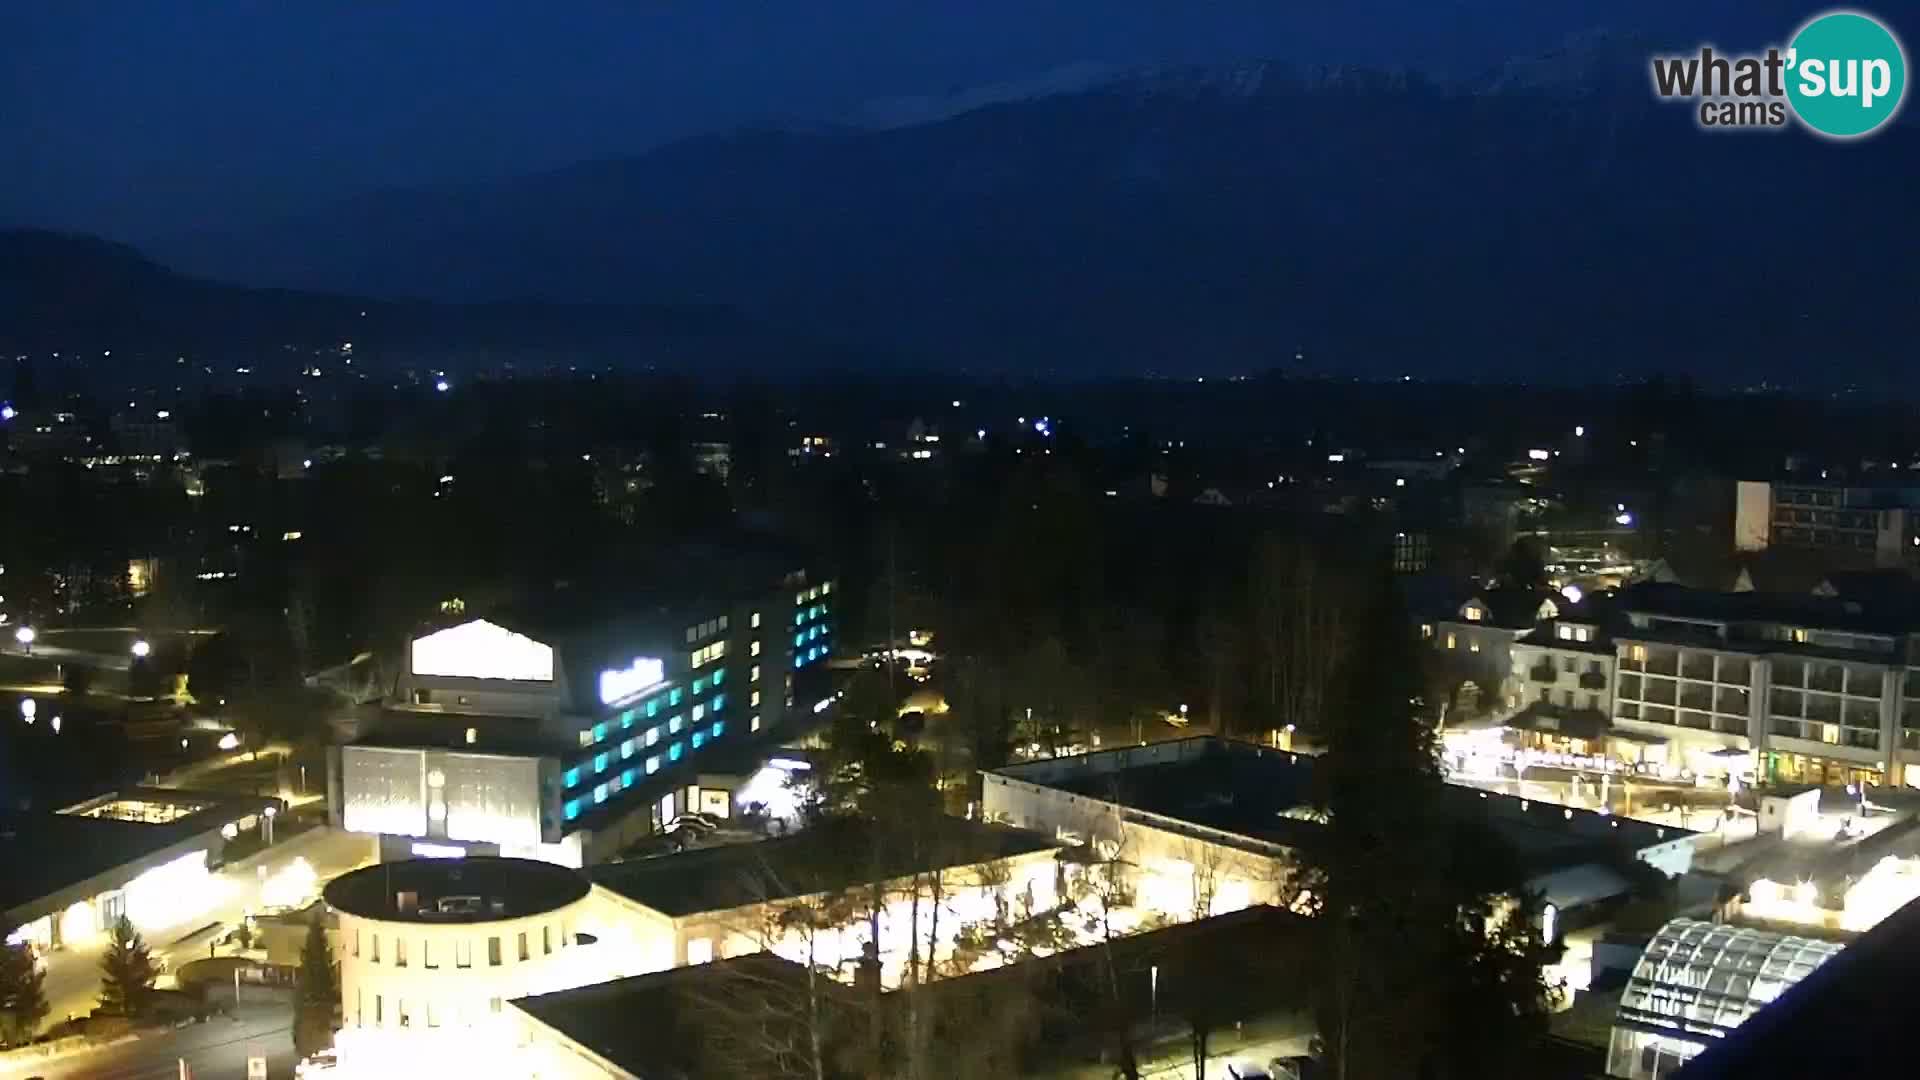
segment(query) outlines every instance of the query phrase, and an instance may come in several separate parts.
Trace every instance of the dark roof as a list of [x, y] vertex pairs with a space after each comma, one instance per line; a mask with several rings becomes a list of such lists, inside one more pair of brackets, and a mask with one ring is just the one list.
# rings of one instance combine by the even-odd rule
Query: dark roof
[[913, 846], [875, 844], [868, 826], [856, 821], [829, 822], [784, 837], [747, 844], [731, 845], [595, 867], [590, 872], [595, 883], [658, 912], [675, 917], [836, 890], [861, 882], [892, 879], [937, 868], [960, 866], [1056, 848], [1060, 844], [1038, 833], [942, 816], [933, 837], [919, 837]]
[[1737, 1077], [1741, 1080], [1801, 1080], [1808, 1077], [1864, 1077], [1905, 1075], [1912, 1070], [1912, 1007], [1907, 994], [1912, 982], [1913, 958], [1920, 953], [1920, 903], [1909, 903], [1793, 985], [1724, 1038], [1716, 1041], [1675, 1075], [1678, 1080], [1714, 1080]]
[[1557, 607], [1565, 601], [1549, 592], [1538, 590], [1495, 587], [1481, 590], [1474, 594], [1488, 608], [1487, 624], [1509, 629], [1525, 629], [1535, 625], [1541, 604], [1552, 599]]
[[[575, 989], [514, 1000], [514, 1007], [625, 1072], [651, 1080], [678, 1080], [704, 1075], [718, 1055], [714, 1044], [729, 1033], [716, 1025], [740, 1025], [744, 1016], [755, 1016], [760, 1024], [784, 1018], [798, 1025], [799, 1010], [785, 1007], [784, 996], [807, 993], [807, 969], [767, 952], [619, 979]], [[834, 997], [851, 995], [851, 989], [829, 979], [815, 984]]]
[[[356, 917], [397, 922], [482, 922], [524, 917], [552, 911], [586, 897], [591, 884], [582, 873], [553, 863], [522, 859], [472, 856], [461, 859], [420, 859], [377, 864], [345, 874], [327, 885], [323, 895], [328, 905]], [[442, 900], [479, 897], [476, 909], [438, 910]], [[405, 907], [398, 906], [401, 894], [411, 894]]]
[[96, 804], [116, 797], [139, 798], [148, 795], [163, 799], [206, 803], [206, 808], [169, 822], [157, 824], [56, 813], [0, 810], [0, 911], [20, 906], [218, 828], [224, 824], [268, 806], [285, 807], [278, 799], [137, 788], [88, 801]]
[[[1308, 805], [1314, 757], [1204, 735], [1146, 748], [1124, 747], [1081, 756], [1005, 767], [999, 774], [1209, 828], [1287, 846], [1313, 844], [1322, 833], [1321, 827], [1306, 816], [1281, 816]], [[1448, 783], [1445, 807], [1461, 820], [1483, 821], [1505, 840], [1531, 874], [1569, 866], [1624, 847], [1635, 851], [1688, 836], [1688, 831]], [[1151, 752], [1161, 759], [1149, 764], [1127, 764], [1129, 756]]]
[[1887, 635], [1899, 634], [1920, 627], [1909, 610], [1871, 607], [1856, 601], [1798, 593], [1708, 591], [1662, 583], [1644, 583], [1625, 587], [1617, 597], [1621, 611], [1665, 617], [1727, 623], [1790, 623], [1815, 628]]
[[[1605, 622], [1593, 618], [1564, 617], [1547, 621], [1516, 640], [1516, 644], [1520, 644], [1607, 656], [1614, 656], [1614, 644]], [[1595, 632], [1588, 641], [1565, 640], [1557, 637], [1557, 626], [1562, 622], [1595, 628]]]

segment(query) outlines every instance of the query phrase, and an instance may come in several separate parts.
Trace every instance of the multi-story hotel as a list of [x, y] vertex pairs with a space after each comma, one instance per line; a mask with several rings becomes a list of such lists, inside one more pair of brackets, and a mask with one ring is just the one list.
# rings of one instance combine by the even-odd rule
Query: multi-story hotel
[[671, 585], [633, 596], [610, 590], [589, 596], [548, 596], [520, 612], [512, 608], [456, 622], [412, 640], [386, 709], [367, 734], [338, 750], [330, 796], [340, 826], [379, 835], [383, 859], [444, 855], [510, 855], [579, 866], [601, 860], [689, 812], [728, 816], [743, 754], [723, 751], [767, 742], [796, 707], [809, 710], [826, 695], [825, 662], [831, 649], [837, 597], [834, 584], [797, 569], [781, 573], [704, 573], [692, 566]]
[[1734, 775], [1762, 781], [1825, 785], [1920, 784], [1920, 616], [1892, 598], [1705, 592], [1665, 584], [1628, 587], [1612, 600], [1610, 614], [1550, 620], [1513, 645], [1513, 675], [1524, 683], [1521, 726], [1543, 736], [1557, 731], [1593, 746], [1605, 738], [1616, 757], [1709, 775]]

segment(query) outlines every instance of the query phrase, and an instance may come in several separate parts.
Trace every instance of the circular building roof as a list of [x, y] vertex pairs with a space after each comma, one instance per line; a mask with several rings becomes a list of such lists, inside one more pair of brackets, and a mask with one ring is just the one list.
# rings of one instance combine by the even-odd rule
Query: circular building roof
[[562, 908], [587, 896], [591, 885], [581, 873], [552, 863], [523, 859], [474, 856], [460, 859], [422, 859], [373, 865], [341, 876], [325, 886], [324, 898], [331, 907], [352, 916], [381, 921], [459, 924], [524, 918]]

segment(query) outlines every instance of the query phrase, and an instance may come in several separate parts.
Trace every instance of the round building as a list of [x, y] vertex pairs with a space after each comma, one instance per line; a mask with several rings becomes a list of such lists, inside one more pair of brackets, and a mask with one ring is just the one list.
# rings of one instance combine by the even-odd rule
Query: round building
[[366, 867], [333, 880], [323, 894], [338, 918], [338, 953], [343, 1023], [337, 1042], [342, 1070], [388, 1076], [408, 1058], [443, 1068], [463, 1060], [480, 1060], [510, 1044], [514, 1032], [503, 1006], [514, 998], [574, 987], [606, 977], [592, 938], [581, 931], [592, 888], [579, 871], [551, 863], [513, 858], [472, 857], [394, 862]]

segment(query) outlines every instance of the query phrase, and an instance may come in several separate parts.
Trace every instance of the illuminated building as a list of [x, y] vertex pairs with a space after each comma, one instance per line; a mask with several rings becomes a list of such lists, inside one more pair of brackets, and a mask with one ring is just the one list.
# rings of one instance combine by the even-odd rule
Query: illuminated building
[[1709, 1045], [1722, 1039], [1842, 950], [1836, 943], [1688, 919], [1676, 919], [1663, 926], [1646, 946], [1623, 991], [1609, 1042], [1607, 1075], [1628, 1080], [1665, 1080]]
[[[1203, 735], [1181, 740], [1013, 764], [985, 773], [982, 806], [986, 819], [1055, 835], [1068, 843], [1095, 843], [1122, 850], [1137, 874], [1140, 901], [1175, 919], [1187, 919], [1281, 899], [1284, 882], [1274, 871], [1274, 859], [1321, 841], [1322, 823], [1308, 803], [1313, 757]], [[1690, 869], [1697, 834], [1681, 829], [1451, 785], [1444, 805], [1448, 812], [1483, 822], [1525, 855], [1528, 883], [1555, 912], [1551, 932], [1561, 934], [1590, 924], [1631, 891], [1625, 878], [1609, 869], [1612, 860], [1630, 857], [1673, 877]], [[1198, 895], [1210, 897], [1206, 912], [1196, 911]]]
[[834, 584], [794, 573], [711, 587], [690, 572], [692, 581], [637, 597], [557, 595], [511, 610], [462, 621], [414, 638], [388, 706], [366, 735], [335, 753], [331, 799], [342, 828], [380, 836], [382, 857], [501, 855], [541, 859], [576, 867], [599, 861], [692, 811], [728, 817], [734, 804], [731, 789], [701, 779], [719, 757], [738, 772], [738, 756], [716, 751], [769, 745], [792, 711], [812, 718], [811, 704], [824, 696], [837, 600]]
[[264, 812], [285, 809], [280, 800], [186, 791], [136, 788], [90, 800], [55, 813], [0, 812], [0, 922], [15, 940], [46, 948], [89, 943], [123, 914], [143, 930], [177, 925], [214, 906], [221, 897], [207, 866], [241, 830], [257, 828]]
[[1884, 567], [1920, 565], [1920, 489], [1903, 482], [1867, 486], [1828, 483], [1737, 481], [1735, 493], [1735, 549], [1754, 552], [1780, 548], [1820, 551], [1840, 559]]
[[539, 861], [477, 857], [459, 860], [413, 860], [366, 867], [337, 878], [325, 888], [324, 898], [338, 920], [336, 944], [344, 1025], [336, 1040], [343, 1076], [387, 1076], [411, 1073], [414, 1064], [452, 1075], [503, 1075], [494, 1068], [513, 1045], [513, 1025], [505, 1013], [506, 1000], [603, 981], [617, 974], [586, 927], [592, 923], [591, 885], [576, 871]]
[[[636, 970], [656, 970], [769, 950], [798, 963], [811, 962], [850, 973], [872, 931], [858, 904], [847, 906], [841, 925], [819, 926], [810, 937], [793, 922], [792, 913], [820, 911], [819, 899], [880, 882], [885, 897], [876, 952], [885, 985], [896, 984], [916, 927], [922, 936], [919, 954], [945, 958], [957, 930], [1023, 904], [1042, 912], [1055, 906], [1060, 843], [1044, 835], [953, 818], [937, 818], [917, 845], [875, 845], [870, 828], [858, 822], [823, 823], [790, 835], [749, 844], [728, 845], [595, 867], [588, 873], [606, 896], [620, 951], [637, 962]], [[931, 878], [940, 877], [939, 919], [932, 919]], [[847, 859], [847, 852], [873, 852], [873, 858]]]

